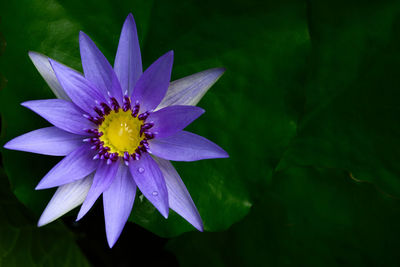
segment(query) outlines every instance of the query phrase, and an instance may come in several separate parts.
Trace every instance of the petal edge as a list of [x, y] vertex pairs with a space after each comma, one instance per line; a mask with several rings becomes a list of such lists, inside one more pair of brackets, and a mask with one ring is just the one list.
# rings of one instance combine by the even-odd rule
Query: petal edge
[[172, 209], [180, 215], [197, 229], [202, 232], [204, 229], [203, 223], [199, 213], [187, 189], [179, 175], [171, 163], [167, 160], [161, 159], [162, 158], [153, 157], [158, 164], [164, 176], [168, 192], [169, 204], [170, 208]]
[[169, 160], [178, 161], [195, 161], [204, 159], [219, 158], [226, 158], [230, 156], [220, 147], [214, 143], [203, 137], [186, 131], [181, 131], [174, 135], [166, 138], [153, 139], [149, 141], [150, 149], [150, 153], [158, 157]]
[[140, 160], [130, 161], [129, 166], [130, 172], [136, 184], [142, 193], [159, 211], [167, 219], [169, 211], [168, 198], [168, 192], [166, 187], [164, 178], [160, 169], [158, 165], [151, 156], [147, 153], [143, 153]]
[[15, 138], [11, 140], [4, 145], [4, 148], [8, 149], [28, 152], [54, 156], [64, 156], [68, 154], [83, 144], [82, 141], [82, 136], [77, 135], [66, 132], [57, 128], [53, 126], [39, 129], [26, 133]]
[[151, 111], [157, 107], [164, 97], [168, 88], [171, 76], [172, 67], [173, 61], [173, 51], [170, 51], [165, 54], [159, 58], [149, 67], [146, 70], [140, 77], [136, 84], [134, 89], [132, 93], [132, 102], [139, 101], [140, 105], [140, 112]]
[[70, 99], [62, 87], [59, 83], [57, 78], [49, 62], [50, 58], [44, 55], [37, 52], [31, 51], [29, 51], [28, 54], [31, 60], [40, 74], [46, 82], [57, 98], [66, 100], [70, 100]]
[[76, 181], [59, 187], [46, 207], [38, 221], [38, 227], [45, 225], [57, 219], [78, 206], [83, 203], [90, 188], [93, 179], [93, 175], [89, 175], [81, 180]]
[[136, 185], [127, 167], [123, 164], [120, 164], [116, 177], [110, 187], [103, 192], [103, 203], [107, 240], [110, 248], [114, 246], [120, 235], [129, 217], [134, 203], [136, 191]]
[[119, 103], [122, 104], [122, 90], [117, 77], [113, 69], [108, 61], [102, 53], [88, 35], [81, 31], [79, 35], [79, 39], [81, 59], [85, 77], [90, 81], [102, 92], [104, 97], [107, 99], [109, 93], [116, 98]]
[[179, 105], [177, 106], [169, 106], [157, 111], [150, 114], [146, 121], [154, 123], [154, 127], [150, 129], [151, 132], [156, 133], [156, 138], [163, 138], [168, 137], [182, 130], [199, 117], [206, 111], [200, 107], [192, 106], [187, 106]]
[[117, 51], [114, 64], [114, 69], [117, 76], [119, 80], [123, 92], [127, 91], [129, 96], [130, 96], [137, 81], [142, 73], [143, 73], [141, 55], [139, 43], [136, 26], [134, 19], [132, 14], [129, 14], [124, 23], [121, 33]]
[[196, 105], [210, 88], [214, 84], [215, 84], [225, 71], [225, 68], [213, 68], [187, 76], [183, 78], [171, 82], [169, 86], [166, 94], [164, 98], [157, 108], [156, 110], [169, 106], [174, 105]]

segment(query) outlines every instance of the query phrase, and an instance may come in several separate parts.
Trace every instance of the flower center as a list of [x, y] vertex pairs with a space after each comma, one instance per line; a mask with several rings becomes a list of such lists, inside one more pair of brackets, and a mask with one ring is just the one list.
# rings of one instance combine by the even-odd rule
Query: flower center
[[148, 141], [156, 136], [150, 129], [154, 126], [154, 122], [146, 122], [147, 117], [151, 114], [147, 111], [139, 114], [140, 106], [138, 102], [132, 105], [129, 97], [126, 94], [123, 98], [122, 108], [114, 97], [110, 97], [109, 103], [97, 103], [94, 109], [98, 116], [93, 116], [86, 114], [82, 114], [85, 118], [97, 125], [96, 128], [86, 129], [86, 132], [92, 136], [83, 140], [92, 144], [91, 149], [96, 150], [97, 154], [93, 158], [95, 161], [97, 159], [106, 160], [108, 165], [122, 158], [127, 166], [130, 160], [139, 160], [142, 153], [148, 152], [149, 146]]
[[140, 134], [140, 130], [144, 122], [138, 119], [139, 118], [131, 116], [131, 111], [123, 111], [115, 112], [114, 110], [104, 117], [104, 121], [99, 127], [99, 132], [102, 132], [104, 134], [99, 139], [104, 142], [104, 146], [109, 147], [110, 149], [109, 153], [118, 153], [119, 156], [123, 156], [126, 150], [129, 154], [135, 153], [136, 148], [140, 145], [140, 141], [144, 140], [144, 136]]

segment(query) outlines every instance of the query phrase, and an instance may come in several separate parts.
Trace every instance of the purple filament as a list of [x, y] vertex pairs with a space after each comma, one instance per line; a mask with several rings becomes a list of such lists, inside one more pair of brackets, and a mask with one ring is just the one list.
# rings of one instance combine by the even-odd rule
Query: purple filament
[[144, 135], [139, 145], [135, 150], [136, 151], [130, 155], [128, 151], [124, 151], [123, 155], [119, 155], [118, 153], [110, 153], [110, 147], [104, 146], [104, 142], [99, 139], [103, 134], [103, 132], [99, 132], [98, 128], [85, 129], [86, 132], [94, 135], [93, 137], [84, 139], [83, 141], [91, 144], [91, 150], [97, 150], [97, 154], [93, 158], [93, 160], [101, 159], [106, 161], [107, 165], [116, 162], [120, 157], [127, 166], [130, 160], [140, 160], [141, 154], [147, 152], [149, 148], [148, 140], [155, 138], [155, 133], [148, 130], [154, 126], [154, 122], [146, 122], [146, 120], [150, 114], [149, 110], [139, 114], [140, 106], [139, 102], [137, 100], [133, 106], [130, 99], [126, 94], [123, 98], [122, 108], [114, 97], [110, 97], [109, 105], [103, 102], [94, 107], [94, 111], [98, 116], [94, 117], [87, 114], [82, 114], [85, 118], [99, 126], [104, 122], [105, 116], [109, 115], [112, 110], [117, 113], [121, 109], [125, 112], [131, 111], [132, 118], [133, 117], [143, 121], [140, 130], [140, 136]]

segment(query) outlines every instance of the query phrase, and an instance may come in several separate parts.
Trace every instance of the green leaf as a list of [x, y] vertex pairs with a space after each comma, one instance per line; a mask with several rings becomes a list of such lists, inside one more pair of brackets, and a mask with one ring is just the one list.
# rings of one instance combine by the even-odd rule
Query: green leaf
[[5, 266], [9, 267], [16, 266], [89, 266], [88, 262], [81, 252], [75, 241], [73, 234], [61, 223], [57, 223], [41, 228], [37, 228], [36, 221], [32, 218], [32, 214], [17, 200], [10, 190], [4, 171], [0, 168], [0, 266]]
[[347, 170], [355, 180], [372, 182], [387, 193], [400, 196], [400, 165], [394, 160], [400, 157], [399, 121], [400, 109], [398, 104], [400, 97], [400, 78], [399, 74], [400, 64], [400, 32], [399, 21], [400, 3], [396, 1], [382, 1], [360, 6], [357, 2], [339, 1], [312, 1], [310, 5], [310, 33], [313, 46], [311, 57], [311, 66], [306, 95], [307, 100], [306, 111], [299, 125], [298, 135], [285, 155], [281, 168], [291, 164], [312, 165]]
[[[306, 10], [303, 4], [296, 2], [291, 2], [285, 7], [266, 2], [261, 13], [258, 1], [240, 2], [240, 10], [237, 3], [221, 4], [213, 2], [211, 10], [207, 3], [199, 5], [195, 2], [170, 1], [167, 3], [159, 2], [154, 6], [153, 15], [144, 49], [144, 58], [152, 58], [149, 53], [161, 54], [168, 49], [174, 49], [175, 57], [173, 77], [178, 78], [206, 68], [222, 66], [227, 69], [224, 75], [199, 104], [207, 111], [203, 116], [190, 126], [189, 130], [202, 135], [222, 146], [230, 155], [230, 159], [175, 164], [196, 204], [208, 231], [222, 231], [246, 214], [253, 200], [264, 194], [264, 186], [269, 183], [273, 170], [296, 131], [297, 109], [302, 103], [301, 93], [296, 85], [303, 82], [304, 70], [310, 46], [306, 22]], [[147, 201], [136, 200], [132, 217], [135, 222], [163, 236], [170, 236], [193, 228], [173, 212], [166, 226], [161, 217]], [[164, 22], [161, 28], [157, 19]], [[282, 21], [281, 16], [286, 16], [287, 20]], [[251, 199], [247, 196], [248, 192], [253, 195]], [[282, 64], [286, 61], [293, 64]]]
[[398, 262], [397, 251], [399, 245], [400, 201], [377, 191], [373, 185], [365, 183], [358, 184], [344, 171], [298, 167], [292, 167], [276, 174], [270, 187], [266, 190], [264, 198], [254, 204], [251, 211], [245, 219], [231, 227], [228, 231], [219, 233], [188, 233], [170, 241], [167, 247], [176, 254], [181, 266], [330, 266], [344, 265], [349, 266], [382, 265], [391, 266]]
[[[304, 82], [293, 83], [302, 92], [293, 97], [295, 113], [302, 110], [296, 133], [278, 166], [269, 187], [258, 182], [263, 194], [254, 199], [251, 211], [243, 220], [233, 225], [228, 231], [219, 233], [188, 233], [172, 240], [167, 247], [177, 255], [182, 266], [357, 266], [374, 265], [398, 266], [398, 259], [400, 211], [399, 195], [399, 132], [399, 110], [398, 105], [400, 81], [398, 73], [400, 61], [400, 34], [399, 19], [400, 3], [393, 1], [362, 2], [358, 1], [307, 1], [307, 19], [312, 48], [307, 67], [308, 72]], [[283, 23], [290, 17], [277, 13]], [[285, 66], [297, 63], [282, 59]], [[284, 9], [289, 9], [289, 3], [283, 3]], [[242, 13], [248, 12], [244, 6]]]

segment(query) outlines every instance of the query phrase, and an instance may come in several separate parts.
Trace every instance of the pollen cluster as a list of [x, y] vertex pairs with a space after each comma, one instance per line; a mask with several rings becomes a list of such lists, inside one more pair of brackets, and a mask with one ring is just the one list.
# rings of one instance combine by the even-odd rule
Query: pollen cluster
[[130, 154], [135, 153], [135, 151], [140, 144], [144, 137], [140, 130], [144, 123], [136, 117], [133, 117], [130, 110], [126, 111], [121, 110], [120, 109], [118, 113], [113, 110], [109, 114], [104, 117], [104, 121], [102, 123], [99, 127], [99, 132], [103, 133], [99, 139], [103, 142], [105, 147], [109, 147], [110, 149], [109, 153], [118, 153], [119, 156], [123, 156], [125, 151]]
[[86, 129], [86, 132], [93, 136], [82, 141], [89, 142], [92, 150], [96, 150], [97, 154], [93, 158], [94, 160], [99, 159], [107, 161], [107, 165], [122, 158], [127, 166], [130, 160], [139, 160], [142, 154], [148, 152], [149, 146], [148, 140], [154, 138], [155, 134], [150, 129], [154, 126], [154, 122], [146, 122], [147, 118], [151, 113], [147, 111], [140, 114], [140, 105], [137, 100], [133, 106], [129, 97], [125, 95], [122, 102], [122, 106], [114, 97], [110, 97], [109, 103], [100, 102], [94, 108], [94, 112], [99, 116], [94, 116], [87, 114], [83, 114], [84, 117], [95, 124], [97, 128]]

